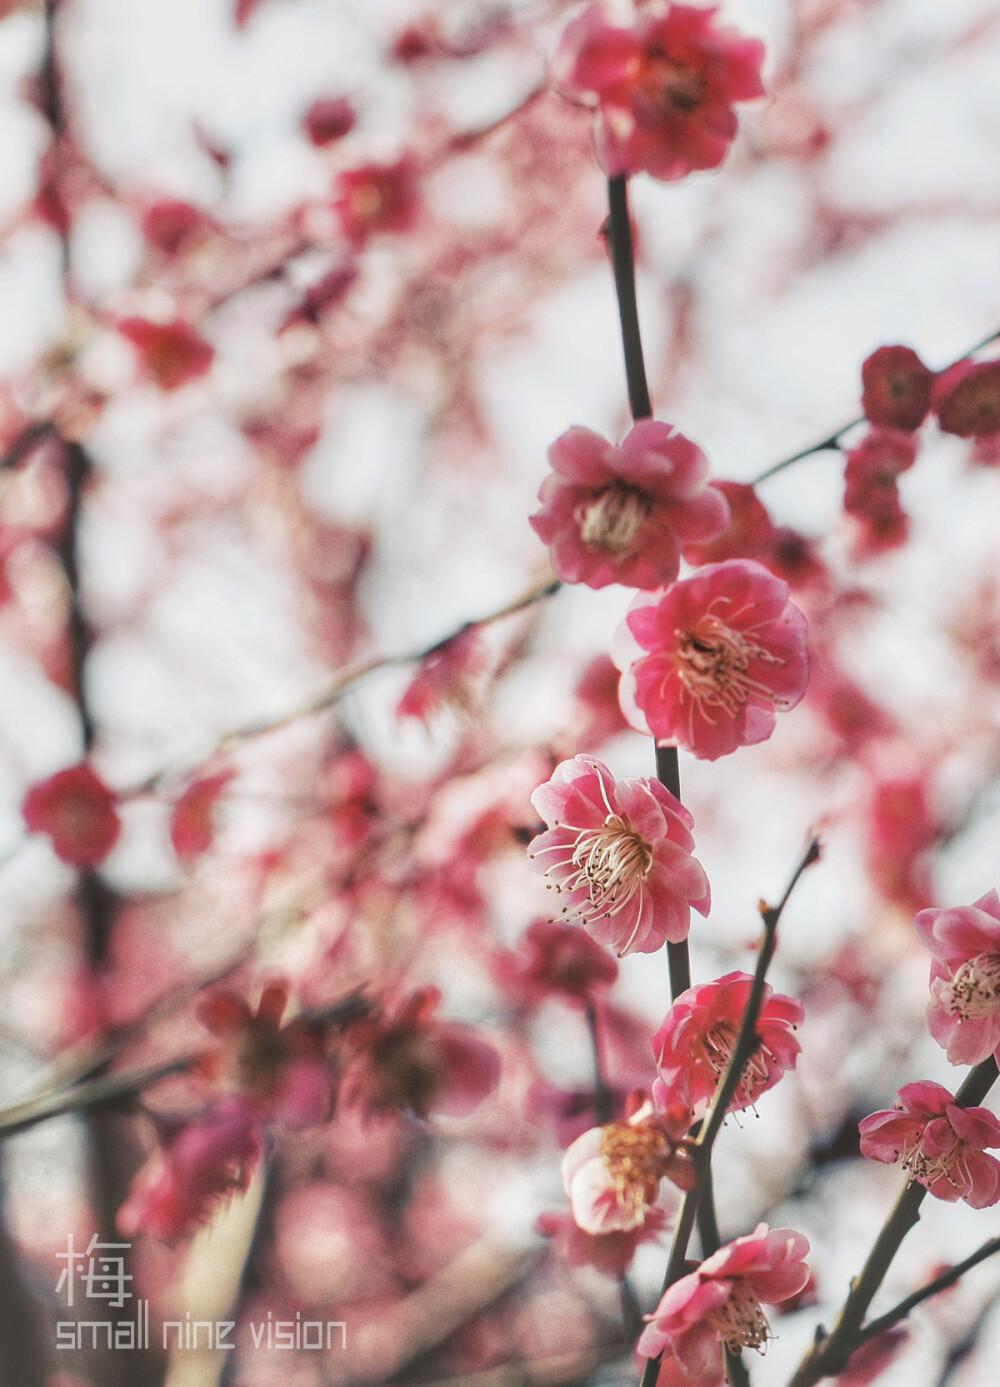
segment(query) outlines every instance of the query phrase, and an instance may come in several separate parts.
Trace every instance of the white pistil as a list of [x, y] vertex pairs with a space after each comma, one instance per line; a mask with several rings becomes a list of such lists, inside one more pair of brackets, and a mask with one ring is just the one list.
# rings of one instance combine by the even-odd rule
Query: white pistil
[[672, 654], [673, 662], [681, 681], [707, 721], [712, 721], [705, 710], [709, 708], [721, 708], [727, 716], [735, 717], [753, 696], [780, 707], [783, 701], [765, 684], [749, 674], [751, 660], [770, 666], [784, 665], [784, 661], [741, 632], [734, 629], [712, 614], [701, 620], [693, 630], [680, 633]]
[[941, 997], [946, 1010], [961, 1021], [986, 1019], [1000, 1013], [1000, 954], [989, 954], [983, 953], [962, 964], [949, 982], [944, 983], [941, 988]]
[[652, 507], [652, 500], [646, 493], [620, 482], [616, 482], [576, 509], [575, 519], [580, 528], [580, 539], [587, 547], [608, 552], [617, 563], [630, 554], [637, 534], [648, 517]]

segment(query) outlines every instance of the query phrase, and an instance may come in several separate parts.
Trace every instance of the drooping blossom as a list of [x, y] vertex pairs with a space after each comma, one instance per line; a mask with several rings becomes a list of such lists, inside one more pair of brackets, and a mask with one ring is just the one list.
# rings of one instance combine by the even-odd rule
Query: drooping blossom
[[637, 8], [628, 27], [617, 22], [611, 4], [593, 4], [565, 27], [553, 60], [554, 80], [568, 97], [597, 106], [596, 149], [602, 168], [612, 177], [646, 171], [659, 180], [674, 181], [693, 171], [714, 168], [721, 164], [739, 128], [733, 104], [765, 95], [760, 73], [765, 50], [761, 42], [715, 24], [716, 8], [656, 3]]
[[871, 556], [902, 545], [908, 536], [908, 519], [901, 506], [897, 483], [898, 475], [912, 467], [917, 455], [917, 441], [913, 434], [897, 428], [879, 426], [871, 430], [858, 445], [846, 454], [844, 509], [863, 526], [862, 551]]
[[710, 906], [710, 888], [703, 868], [693, 857], [692, 818], [672, 793], [656, 780], [635, 779], [616, 782], [607, 767], [593, 757], [581, 755], [559, 764], [549, 781], [534, 791], [530, 800], [549, 828], [532, 841], [528, 854], [563, 900], [562, 915], [568, 921], [581, 923], [597, 941], [614, 949], [619, 957], [635, 952], [652, 953], [666, 942], [679, 942], [688, 936], [691, 907], [707, 916]]
[[638, 1352], [649, 1359], [667, 1350], [697, 1382], [709, 1385], [724, 1381], [724, 1347], [736, 1353], [747, 1347], [762, 1350], [773, 1336], [762, 1304], [777, 1304], [798, 1293], [808, 1281], [809, 1269], [804, 1260], [810, 1249], [806, 1237], [790, 1229], [769, 1230], [763, 1222], [751, 1234], [737, 1238], [706, 1259], [697, 1270], [678, 1280], [665, 1292], [639, 1340]]
[[239, 1095], [223, 1100], [196, 1121], [186, 1126], [139, 1170], [116, 1219], [119, 1230], [128, 1237], [143, 1231], [169, 1243], [206, 1222], [226, 1197], [246, 1190], [261, 1150], [259, 1118]]
[[572, 1266], [588, 1265], [607, 1275], [619, 1276], [629, 1268], [639, 1244], [657, 1238], [670, 1223], [670, 1214], [658, 1204], [646, 1208], [644, 1222], [626, 1230], [615, 1230], [599, 1234], [586, 1233], [576, 1222], [571, 1213], [561, 1210], [548, 1210], [539, 1215], [534, 1226], [539, 1234], [554, 1241], [560, 1256]]
[[274, 981], [264, 987], [255, 1011], [240, 994], [222, 989], [207, 994], [197, 1006], [199, 1019], [219, 1040], [219, 1046], [203, 1055], [198, 1063], [201, 1072], [234, 1086], [247, 1102], [266, 1119], [300, 1127], [324, 1121], [331, 1107], [331, 1078], [326, 1061], [322, 1027], [297, 1018], [281, 1023], [290, 998], [286, 986]]
[[574, 425], [553, 443], [547, 454], [554, 471], [543, 481], [538, 496], [543, 508], [529, 519], [542, 541], [549, 545], [553, 567], [562, 579], [598, 588], [614, 583], [648, 589], [671, 581], [678, 575], [681, 543], [711, 539], [722, 531], [729, 516], [724, 496], [708, 486], [709, 462], [698, 446], [667, 424], [647, 419], [635, 424], [617, 448], [592, 430]]
[[898, 1163], [934, 1196], [951, 1203], [961, 1199], [974, 1208], [988, 1207], [1000, 1200], [1000, 1161], [986, 1153], [987, 1148], [1000, 1148], [1000, 1120], [985, 1107], [961, 1108], [948, 1090], [935, 1082], [923, 1081], [903, 1086], [893, 1109], [872, 1114], [859, 1124], [861, 1154], [888, 1164]]
[[[732, 1054], [752, 990], [753, 978], [745, 972], [733, 972], [719, 979], [692, 987], [676, 998], [653, 1042], [658, 1072], [666, 1091], [678, 1100], [685, 1101], [698, 1116], [706, 1110]], [[794, 1033], [805, 1013], [799, 1001], [775, 992], [766, 984], [755, 1030], [759, 1046], [746, 1063], [729, 1110], [738, 1111], [753, 1105], [762, 1094], [776, 1085], [787, 1069], [794, 1068], [801, 1047]]]
[[57, 857], [73, 866], [83, 869], [95, 868], [105, 859], [118, 840], [121, 827], [113, 793], [87, 762], [58, 772], [29, 790], [23, 803], [23, 816], [28, 830], [49, 834]]
[[615, 959], [580, 928], [559, 921], [535, 920], [526, 930], [519, 954], [503, 961], [502, 976], [527, 1000], [536, 1002], [555, 995], [578, 1005], [591, 1003], [595, 995], [615, 981], [619, 970]]
[[935, 808], [933, 793], [934, 765], [901, 738], [886, 737], [870, 743], [858, 760], [869, 778], [863, 797], [865, 865], [870, 879], [882, 896], [897, 905], [910, 916], [928, 906], [932, 900], [930, 854], [946, 828], [939, 810]]
[[611, 654], [623, 674], [619, 692], [624, 714], [633, 727], [653, 735], [660, 744], [678, 744], [703, 759], [714, 760], [741, 746], [765, 741], [774, 730], [776, 711], [793, 708], [803, 696], [808, 680], [807, 622], [801, 611], [788, 599], [789, 585], [753, 561], [733, 560], [703, 568], [693, 576], [658, 592], [639, 593], [615, 636]]
[[561, 1167], [563, 1182], [575, 1222], [586, 1233], [597, 1235], [630, 1230], [641, 1226], [657, 1199], [662, 1179], [667, 1178], [682, 1189], [692, 1189], [696, 1176], [694, 1164], [682, 1142], [687, 1130], [686, 1112], [676, 1121], [656, 1112], [648, 1099], [627, 1120], [613, 1121], [584, 1132], [565, 1152]]
[[345, 1049], [349, 1059], [340, 1087], [340, 1098], [369, 1112], [411, 1111], [423, 1119], [433, 1110], [462, 1117], [473, 1111], [496, 1086], [500, 1072], [500, 1058], [496, 1049], [469, 1027], [459, 1023], [438, 1021], [434, 1015], [441, 997], [434, 986], [418, 989], [388, 1016], [367, 1016], [350, 1026], [345, 1035]]
[[874, 425], [909, 431], [919, 428], [929, 413], [935, 375], [920, 359], [916, 352], [906, 346], [886, 346], [880, 348], [867, 358], [862, 366], [863, 397], [862, 405], [866, 418]]
[[928, 1025], [933, 1038], [944, 1047], [952, 1064], [975, 1065], [1000, 1049], [1000, 898], [994, 888], [969, 907], [921, 910], [913, 923], [919, 937], [932, 956]]
[[945, 432], [963, 437], [990, 438], [1000, 432], [1000, 360], [976, 363], [967, 360], [958, 363], [941, 374], [935, 384], [932, 403], [940, 428]]
[[133, 344], [138, 353], [142, 370], [162, 391], [171, 392], [206, 374], [210, 368], [214, 357], [214, 349], [192, 326], [179, 318], [165, 323], [154, 322], [140, 318], [127, 318], [117, 324], [118, 331]]
[[417, 219], [419, 204], [416, 163], [412, 155], [406, 154], [393, 163], [370, 162], [341, 172], [334, 181], [333, 206], [339, 217], [345, 236], [356, 245], [362, 245], [372, 234], [384, 232], [404, 233], [412, 229]]

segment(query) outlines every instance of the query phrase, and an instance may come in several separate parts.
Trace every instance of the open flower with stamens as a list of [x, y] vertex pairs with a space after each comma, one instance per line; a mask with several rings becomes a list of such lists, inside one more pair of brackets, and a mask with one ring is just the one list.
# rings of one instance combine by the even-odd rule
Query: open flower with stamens
[[730, 511], [722, 493], [708, 486], [709, 462], [699, 447], [668, 424], [648, 419], [636, 423], [618, 447], [583, 426], [570, 427], [548, 450], [553, 472], [544, 479], [538, 496], [543, 508], [529, 520], [538, 535], [550, 548], [553, 567], [565, 582], [582, 582], [595, 589], [614, 583], [641, 588], [653, 587], [672, 581], [679, 572], [681, 544], [712, 540], [726, 527]]
[[704, 567], [692, 577], [655, 592], [639, 593], [615, 637], [611, 654], [622, 673], [619, 696], [624, 715], [633, 727], [653, 735], [660, 744], [678, 744], [702, 759], [714, 760], [742, 746], [766, 740], [774, 730], [776, 711], [793, 708], [803, 696], [808, 682], [807, 624], [802, 612], [788, 598], [789, 586], [756, 561], [732, 560]]
[[736, 1239], [705, 1260], [697, 1270], [678, 1280], [665, 1292], [638, 1342], [638, 1352], [648, 1358], [668, 1350], [697, 1383], [722, 1383], [724, 1375], [724, 1346], [737, 1353], [745, 1347], [762, 1350], [773, 1335], [762, 1305], [779, 1303], [798, 1293], [807, 1283], [810, 1271], [804, 1260], [810, 1249], [806, 1237], [789, 1229], [770, 1230], [761, 1222], [753, 1233]]
[[706, 916], [710, 907], [710, 890], [705, 872], [693, 856], [692, 817], [664, 785], [644, 778], [616, 781], [607, 767], [593, 757], [581, 755], [559, 764], [549, 781], [535, 790], [530, 800], [548, 826], [529, 846], [529, 856], [563, 899], [562, 919], [584, 925], [595, 940], [614, 949], [620, 957], [633, 952], [652, 953], [668, 941], [679, 942], [688, 936], [691, 906]]
[[563, 1183], [576, 1225], [588, 1234], [599, 1235], [641, 1228], [658, 1197], [662, 1179], [667, 1178], [683, 1189], [692, 1189], [696, 1171], [687, 1149], [682, 1144], [688, 1124], [654, 1112], [652, 1103], [647, 1100], [626, 1120], [614, 1121], [585, 1132], [571, 1144], [562, 1160]]
[[[686, 1101], [697, 1117], [705, 1112], [733, 1052], [754, 981], [748, 973], [733, 972], [715, 981], [691, 987], [675, 1000], [653, 1042], [660, 1079], [675, 1100]], [[801, 1002], [774, 992], [766, 985], [756, 1028], [759, 1046], [746, 1064], [729, 1110], [738, 1111], [753, 1105], [760, 1095], [777, 1084], [787, 1068], [794, 1068], [800, 1047], [794, 1031], [805, 1015]]]
[[1000, 1148], [1000, 1120], [986, 1108], [960, 1108], [948, 1090], [932, 1081], [913, 1082], [898, 1091], [898, 1100], [893, 1109], [872, 1114], [859, 1124], [861, 1154], [888, 1164], [898, 1163], [934, 1196], [951, 1203], [961, 1199], [976, 1209], [990, 1206], [1000, 1201], [1000, 1162], [985, 1150]]
[[973, 1065], [1000, 1051], [1000, 898], [994, 888], [969, 907], [920, 910], [913, 925], [922, 942], [932, 955], [930, 982], [931, 998], [928, 1008], [928, 1025], [933, 1038], [944, 1047], [952, 1064]]

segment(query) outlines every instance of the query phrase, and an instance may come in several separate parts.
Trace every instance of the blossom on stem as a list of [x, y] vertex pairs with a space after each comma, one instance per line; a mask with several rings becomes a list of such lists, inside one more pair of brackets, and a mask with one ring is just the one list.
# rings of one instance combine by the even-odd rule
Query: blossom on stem
[[529, 845], [529, 855], [564, 900], [562, 913], [567, 921], [581, 923], [597, 941], [615, 949], [618, 955], [654, 952], [666, 942], [681, 942], [689, 932], [691, 907], [707, 916], [710, 906], [710, 888], [703, 868], [693, 857], [692, 818], [672, 793], [657, 780], [635, 779], [616, 782], [607, 767], [593, 757], [581, 755], [559, 764], [549, 781], [534, 791], [531, 802], [549, 827]]
[[698, 1383], [722, 1383], [724, 1374], [724, 1347], [736, 1352], [748, 1347], [761, 1350], [773, 1335], [761, 1305], [781, 1303], [801, 1290], [809, 1278], [809, 1269], [804, 1259], [810, 1249], [806, 1237], [789, 1229], [770, 1230], [761, 1222], [753, 1233], [736, 1239], [705, 1260], [698, 1269], [668, 1287], [638, 1342], [638, 1352], [648, 1359], [668, 1350]]
[[893, 1109], [872, 1114], [859, 1124], [861, 1154], [888, 1164], [898, 1163], [934, 1196], [951, 1203], [961, 1199], [974, 1208], [985, 1208], [1000, 1201], [1000, 1161], [986, 1154], [987, 1148], [1000, 1148], [1000, 1120], [986, 1108], [960, 1108], [949, 1091], [935, 1082], [923, 1081], [903, 1086]]
[[917, 443], [913, 434], [894, 427], [879, 426], [871, 430], [858, 445], [847, 453], [844, 506], [846, 512], [856, 518], [864, 528], [862, 548], [866, 555], [876, 554], [904, 544], [908, 534], [908, 519], [901, 506], [897, 483], [898, 475], [913, 465], [917, 455]]
[[[752, 975], [736, 971], [714, 981], [692, 987], [677, 997], [652, 1043], [661, 1082], [672, 1097], [687, 1104], [698, 1117], [706, 1111], [733, 1052], [753, 986]], [[738, 1111], [752, 1106], [763, 1093], [776, 1085], [788, 1068], [794, 1068], [801, 1047], [794, 1033], [805, 1013], [799, 1001], [775, 992], [766, 983], [755, 1030], [759, 1045], [745, 1065], [728, 1111]]]
[[958, 363], [940, 375], [935, 383], [932, 404], [942, 431], [963, 437], [990, 438], [1000, 432], [1000, 360], [976, 363], [967, 360]]
[[404, 233], [412, 229], [416, 222], [420, 204], [417, 188], [417, 166], [413, 156], [407, 153], [394, 163], [370, 162], [341, 172], [334, 181], [333, 206], [340, 220], [345, 236], [356, 245], [363, 245], [372, 234], [383, 232]]
[[29, 789], [22, 806], [25, 823], [29, 831], [49, 834], [55, 853], [60, 859], [77, 868], [90, 869], [100, 865], [117, 842], [121, 828], [114, 795], [87, 762], [60, 771]]
[[574, 925], [539, 919], [529, 925], [522, 942], [522, 953], [502, 961], [501, 974], [527, 1001], [539, 1002], [553, 994], [578, 1005], [590, 1005], [600, 989], [606, 988], [617, 979], [618, 966], [614, 959], [586, 933]]
[[584, 1132], [565, 1152], [561, 1167], [564, 1186], [577, 1227], [594, 1236], [640, 1228], [657, 1199], [662, 1178], [668, 1178], [681, 1188], [692, 1189], [697, 1174], [687, 1148], [682, 1144], [687, 1128], [686, 1115], [677, 1122], [654, 1112], [652, 1103], [647, 1100], [627, 1120], [611, 1122]]
[[903, 346], [886, 346], [880, 348], [866, 359], [862, 366], [863, 397], [862, 406], [866, 417], [874, 425], [909, 431], [919, 428], [929, 413], [935, 375], [911, 348]]
[[658, 1205], [646, 1208], [644, 1222], [628, 1230], [616, 1230], [595, 1235], [585, 1232], [575, 1221], [571, 1214], [561, 1210], [548, 1210], [539, 1215], [535, 1227], [539, 1234], [554, 1241], [560, 1256], [573, 1266], [590, 1265], [606, 1275], [619, 1276], [627, 1270], [640, 1243], [655, 1238], [667, 1227], [670, 1220], [667, 1210]]
[[678, 744], [702, 759], [714, 760], [741, 746], [765, 741], [774, 730], [776, 711], [793, 708], [803, 696], [808, 680], [807, 624], [802, 612], [788, 599], [789, 585], [754, 561], [732, 560], [704, 567], [692, 577], [655, 592], [639, 593], [615, 636], [611, 653], [623, 675], [620, 686], [621, 709], [632, 726], [654, 736], [660, 744]]
[[1000, 1051], [1000, 898], [994, 888], [969, 907], [921, 910], [914, 919], [915, 931], [932, 955], [928, 1025], [933, 1038], [944, 1047], [952, 1064], [973, 1065]]
[[814, 542], [790, 527], [774, 525], [768, 512], [752, 485], [718, 479], [710, 483], [711, 488], [720, 492], [729, 504], [730, 521], [718, 537], [705, 543], [684, 543], [682, 550], [684, 560], [694, 568], [731, 559], [749, 559], [757, 561], [794, 587], [818, 581], [824, 576], [824, 566], [816, 554]]
[[725, 157], [739, 127], [733, 104], [764, 95], [760, 72], [764, 54], [762, 43], [714, 23], [716, 9], [654, 2], [634, 11], [630, 28], [617, 23], [611, 5], [592, 4], [563, 30], [553, 61], [554, 78], [567, 97], [597, 106], [596, 145], [599, 164], [612, 177], [646, 171], [659, 180], [674, 181], [693, 171], [718, 167]]
[[543, 508], [529, 519], [534, 530], [550, 548], [553, 567], [562, 579], [598, 588], [614, 583], [638, 587], [653, 587], [672, 581], [679, 572], [681, 544], [713, 539], [726, 525], [730, 511], [723, 495], [708, 486], [709, 462], [697, 445], [667, 424], [649, 419], [636, 423], [617, 448], [592, 430], [574, 425], [554, 442], [547, 453], [554, 471], [544, 479], [538, 495]]

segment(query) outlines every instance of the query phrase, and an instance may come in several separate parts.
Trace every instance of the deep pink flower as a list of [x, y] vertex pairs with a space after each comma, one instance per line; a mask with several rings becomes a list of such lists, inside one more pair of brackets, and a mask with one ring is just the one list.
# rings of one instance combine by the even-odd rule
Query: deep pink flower
[[624, 714], [632, 726], [653, 735], [660, 744], [678, 744], [703, 759], [713, 760], [741, 746], [764, 741], [773, 733], [776, 711], [794, 707], [804, 694], [808, 679], [807, 625], [802, 612], [788, 599], [789, 585], [753, 561], [733, 560], [705, 567], [690, 578], [656, 592], [639, 593], [615, 637], [611, 653], [623, 675], [619, 691]]
[[934, 1196], [950, 1203], [962, 1199], [973, 1208], [985, 1208], [1000, 1200], [1000, 1160], [985, 1154], [987, 1148], [1000, 1148], [1000, 1120], [986, 1108], [960, 1108], [949, 1091], [937, 1083], [922, 1080], [900, 1088], [894, 1109], [871, 1114], [859, 1124], [861, 1154], [888, 1164], [898, 1163]]
[[823, 564], [817, 556], [813, 542], [790, 527], [775, 525], [752, 485], [726, 480], [714, 480], [709, 486], [721, 493], [729, 504], [730, 520], [724, 531], [716, 538], [705, 543], [684, 543], [682, 550], [684, 560], [694, 568], [731, 559], [751, 559], [759, 562], [777, 576], [784, 579], [794, 587], [820, 579], [824, 573]]
[[994, 888], [969, 907], [921, 910], [914, 920], [915, 931], [932, 955], [928, 1025], [933, 1038], [944, 1047], [952, 1064], [975, 1065], [1000, 1049], [1000, 899]]
[[351, 1057], [341, 1082], [340, 1099], [373, 1114], [394, 1110], [409, 1110], [424, 1119], [433, 1110], [460, 1117], [471, 1113], [498, 1084], [501, 1062], [497, 1050], [469, 1027], [458, 1023], [438, 1021], [434, 1014], [441, 998], [438, 989], [426, 986], [413, 993], [390, 1016], [368, 1016], [351, 1025], [345, 1034], [346, 1050]]
[[215, 350], [192, 326], [181, 319], [160, 323], [138, 318], [128, 318], [117, 323], [118, 331], [133, 344], [138, 352], [143, 372], [151, 378], [160, 389], [167, 392], [173, 391], [206, 374], [212, 365]]
[[847, 513], [855, 517], [864, 527], [864, 550], [871, 555], [904, 544], [908, 533], [908, 521], [900, 502], [897, 483], [898, 476], [913, 465], [918, 449], [915, 435], [897, 428], [879, 426], [872, 429], [857, 446], [846, 454], [844, 507]]
[[694, 443], [665, 423], [645, 419], [634, 425], [617, 448], [600, 435], [580, 426], [571, 427], [547, 451], [554, 472], [544, 479], [538, 495], [543, 508], [529, 519], [538, 536], [550, 547], [553, 566], [562, 579], [598, 588], [614, 583], [648, 589], [671, 581], [678, 575], [681, 543], [713, 539], [726, 525], [730, 511], [722, 494], [708, 486], [709, 461]]
[[504, 977], [527, 999], [538, 1002], [554, 994], [578, 1004], [590, 1004], [598, 990], [608, 987], [618, 976], [618, 966], [613, 957], [584, 931], [573, 925], [547, 920], [536, 920], [528, 928], [523, 939], [521, 955], [502, 960]]
[[246, 1189], [261, 1151], [259, 1117], [238, 1097], [224, 1100], [182, 1131], [139, 1171], [117, 1216], [117, 1226], [127, 1237], [143, 1231], [165, 1241], [172, 1241], [207, 1221], [226, 1196]]
[[804, 1260], [810, 1249], [806, 1237], [789, 1229], [770, 1230], [761, 1222], [753, 1233], [736, 1239], [705, 1260], [697, 1270], [668, 1287], [639, 1340], [638, 1352], [649, 1359], [668, 1349], [686, 1371], [699, 1382], [722, 1383], [724, 1372], [724, 1345], [735, 1352], [747, 1347], [763, 1349], [772, 1334], [761, 1304], [777, 1304], [798, 1293], [808, 1281], [809, 1269]]
[[458, 712], [472, 712], [482, 689], [490, 658], [476, 627], [469, 627], [437, 646], [421, 659], [417, 672], [396, 707], [396, 716], [416, 718], [427, 724], [438, 713], [449, 707]]
[[318, 98], [310, 106], [303, 119], [303, 126], [312, 144], [318, 147], [326, 146], [343, 138], [352, 130], [356, 121], [356, 115], [348, 100], [342, 97], [336, 98]]
[[872, 424], [910, 431], [919, 428], [929, 413], [935, 375], [911, 348], [903, 346], [884, 346], [875, 351], [862, 365], [863, 396], [862, 404], [865, 415]]
[[[666, 1091], [700, 1115], [706, 1110], [734, 1048], [752, 988], [753, 978], [745, 972], [733, 972], [719, 979], [690, 988], [675, 1000], [653, 1042], [658, 1070]], [[803, 1019], [804, 1011], [801, 1002], [773, 991], [767, 984], [756, 1028], [760, 1045], [745, 1067], [729, 1111], [737, 1111], [753, 1105], [760, 1095], [776, 1085], [786, 1070], [794, 1067], [801, 1047], [793, 1032]]]
[[105, 859], [117, 841], [121, 827], [113, 793], [87, 762], [60, 771], [30, 788], [23, 802], [22, 814], [29, 830], [49, 834], [55, 852], [63, 861], [82, 869], [95, 868]]
[[933, 392], [933, 407], [942, 430], [963, 437], [988, 438], [1000, 432], [1000, 360], [977, 363], [966, 360], [954, 365], [938, 377]]
[[696, 1171], [687, 1149], [680, 1145], [689, 1124], [682, 1118], [678, 1123], [656, 1113], [648, 1100], [630, 1118], [586, 1130], [565, 1152], [561, 1167], [564, 1186], [576, 1224], [585, 1232], [596, 1236], [639, 1228], [658, 1198], [661, 1180], [667, 1178], [683, 1189], [692, 1189]]
[[656, 780], [636, 779], [616, 782], [607, 767], [593, 757], [581, 755], [559, 764], [549, 781], [534, 791], [530, 800], [549, 828], [532, 841], [528, 853], [564, 900], [562, 913], [568, 920], [581, 922], [599, 942], [615, 949], [618, 955], [654, 952], [666, 942], [679, 942], [688, 936], [691, 906], [706, 916], [710, 907], [710, 889], [703, 868], [693, 857], [692, 818], [670, 791]]
[[341, 172], [335, 180], [333, 205], [340, 219], [345, 235], [357, 245], [363, 244], [370, 235], [381, 232], [403, 233], [412, 229], [416, 222], [419, 210], [416, 161], [411, 154], [405, 154], [393, 164], [371, 162]]
[[664, 181], [678, 180], [694, 170], [715, 168], [724, 160], [738, 127], [733, 103], [764, 95], [760, 74], [764, 53], [763, 43], [714, 24], [715, 8], [651, 4], [635, 12], [630, 28], [617, 24], [611, 5], [594, 4], [567, 25], [552, 62], [555, 79], [568, 96], [597, 105], [596, 145], [599, 162], [611, 177], [645, 171]]

